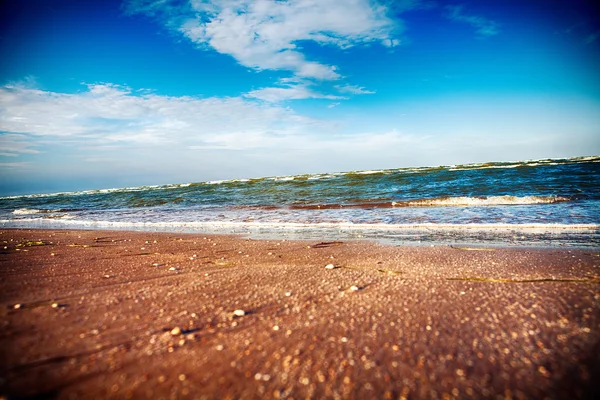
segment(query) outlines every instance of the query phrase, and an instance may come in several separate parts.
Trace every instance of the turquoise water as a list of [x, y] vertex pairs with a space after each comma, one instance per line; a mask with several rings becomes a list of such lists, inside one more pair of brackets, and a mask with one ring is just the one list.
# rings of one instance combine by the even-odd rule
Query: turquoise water
[[281, 237], [314, 239], [327, 238], [372, 238], [395, 243], [472, 242], [494, 244], [596, 246], [600, 245], [600, 156], [558, 160], [554, 159], [504, 163], [486, 163], [465, 165], [317, 174], [167, 185], [0, 198], [0, 227], [72, 228], [87, 229], [125, 229], [184, 232], [239, 233], [262, 237]]

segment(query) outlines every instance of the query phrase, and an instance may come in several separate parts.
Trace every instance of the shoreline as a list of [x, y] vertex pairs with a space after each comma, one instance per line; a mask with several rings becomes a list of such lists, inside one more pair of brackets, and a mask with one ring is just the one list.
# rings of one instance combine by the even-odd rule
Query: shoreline
[[562, 248], [596, 250], [600, 250], [600, 225], [592, 224], [567, 225], [561, 224], [408, 224], [404, 225], [382, 224], [320, 223], [313, 224], [295, 223], [234, 222], [222, 221], [167, 224], [163, 223], [97, 222], [87, 222], [57, 219], [48, 224], [37, 222], [14, 224], [10, 223], [0, 224], [0, 230], [65, 230], [143, 232], [151, 233], [237, 236], [242, 239], [249, 238], [255, 240], [276, 240], [280, 239], [306, 241], [317, 240], [328, 237], [332, 240], [376, 242], [383, 245], [398, 246], [432, 246], [470, 245], [500, 247], [539, 248]]
[[600, 373], [600, 253], [595, 249], [476, 246], [386, 246], [369, 241], [257, 240], [228, 235], [109, 230], [1, 229], [0, 288], [2, 323], [0, 330], [0, 394], [9, 398], [290, 398], [493, 398], [590, 398], [600, 393], [600, 385], [595, 379]]

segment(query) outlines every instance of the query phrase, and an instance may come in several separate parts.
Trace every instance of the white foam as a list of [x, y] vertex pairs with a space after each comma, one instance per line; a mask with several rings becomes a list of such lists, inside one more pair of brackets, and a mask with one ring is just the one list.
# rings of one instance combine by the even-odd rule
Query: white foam
[[20, 215], [25, 215], [42, 213], [44, 211], [37, 209], [33, 209], [21, 208], [23, 209], [18, 209], [13, 211], [13, 214]]
[[424, 199], [402, 202], [392, 202], [393, 206], [431, 207], [444, 206], [460, 207], [473, 206], [491, 206], [514, 205], [552, 204], [552, 203], [569, 201], [568, 198], [556, 196], [521, 196], [523, 197], [505, 195], [503, 196], [475, 197], [452, 197], [442, 198]]
[[360, 171], [352, 172], [355, 174], [364, 175], [379, 174], [383, 173], [387, 173], [392, 172], [389, 170], [363, 170], [365, 171]]
[[16, 220], [0, 220], [0, 224], [11, 226], [17, 226], [21, 224], [32, 223], [39, 225], [59, 225], [78, 226], [90, 228], [117, 228], [146, 229], [150, 230], [158, 228], [185, 229], [201, 228], [214, 229], [235, 229], [246, 230], [250, 229], [297, 230], [331, 229], [342, 230], [379, 230], [383, 231], [394, 230], [412, 230], [435, 231], [460, 230], [485, 231], [510, 230], [540, 233], [551, 231], [576, 232], [595, 231], [600, 229], [600, 224], [593, 224], [525, 223], [521, 224], [511, 223], [465, 223], [461, 224], [443, 223], [419, 223], [397, 224], [373, 223], [335, 223], [331, 222], [311, 223], [279, 222], [218, 221], [172, 222], [142, 222], [73, 220], [51, 219], [39, 219], [32, 218]]

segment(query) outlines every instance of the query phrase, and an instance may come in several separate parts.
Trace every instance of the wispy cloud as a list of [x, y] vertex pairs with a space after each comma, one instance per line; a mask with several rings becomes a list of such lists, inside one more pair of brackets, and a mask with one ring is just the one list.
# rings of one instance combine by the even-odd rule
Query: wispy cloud
[[195, 150], [244, 150], [261, 148], [265, 150], [290, 151], [297, 153], [302, 151], [339, 153], [345, 151], [355, 154], [368, 150], [379, 151], [389, 146], [404, 146], [424, 143], [427, 138], [404, 134], [394, 130], [387, 132], [369, 132], [353, 134], [332, 134], [327, 136], [313, 135], [292, 135], [286, 136], [274, 135], [259, 131], [233, 132], [210, 139], [201, 144], [189, 147]]
[[18, 134], [4, 134], [0, 133], [0, 156], [9, 157], [16, 157], [22, 154], [37, 154], [41, 152], [37, 150], [30, 147], [35, 145], [31, 141], [26, 135]]
[[297, 134], [298, 130], [308, 130], [327, 123], [298, 115], [291, 109], [241, 98], [224, 98], [174, 97], [134, 91], [130, 88], [108, 84], [88, 85], [88, 91], [71, 94], [45, 91], [18, 86], [0, 87], [0, 132], [5, 132], [0, 138], [3, 153], [13, 155], [39, 152], [36, 147], [41, 139], [52, 138], [56, 141], [102, 146], [119, 145], [153, 146], [165, 144], [189, 144], [209, 142], [235, 132], [239, 135], [249, 132], [259, 132], [283, 136]]
[[585, 39], [585, 43], [587, 44], [591, 44], [595, 42], [600, 36], [600, 31], [596, 31], [596, 32], [589, 34]]
[[[154, 160], [158, 157], [174, 161], [179, 157], [191, 157], [188, 153], [198, 151], [215, 161], [215, 151], [241, 151], [239, 160], [231, 160], [232, 164], [249, 162], [253, 154], [260, 154], [261, 159], [284, 165], [300, 161], [278, 159], [279, 155], [286, 154], [290, 157], [299, 157], [303, 154], [322, 154], [325, 149], [335, 148], [336, 157], [343, 159], [344, 151], [364, 152], [364, 149], [383, 150], [410, 143], [421, 143], [422, 139], [395, 132], [342, 133], [343, 129], [336, 121], [324, 121], [300, 115], [289, 108], [273, 103], [240, 97], [232, 98], [207, 98], [162, 96], [111, 84], [87, 85], [87, 90], [73, 94], [46, 91], [18, 86], [0, 87], [0, 131], [5, 132], [2, 136], [3, 153], [13, 155], [34, 154], [43, 148], [44, 153], [38, 156], [47, 159], [55, 156], [52, 151], [61, 145], [74, 157], [86, 163], [109, 163], [123, 153], [134, 159], [140, 153], [140, 160], [121, 160], [119, 165], [144, 165], [147, 169], [157, 168]], [[30, 164], [19, 162], [5, 162], [0, 167], [11, 168], [24, 167]], [[288, 95], [275, 94], [274, 98]]]
[[328, 95], [317, 92], [311, 89], [305, 84], [300, 83], [298, 84], [291, 84], [286, 87], [271, 87], [254, 90], [246, 94], [245, 97], [254, 98], [271, 102], [278, 102], [287, 100], [291, 100], [315, 98], [329, 99], [332, 100], [344, 99], [345, 97], [334, 95]]
[[129, 14], [141, 13], [157, 17], [168, 27], [177, 31], [196, 44], [209, 47], [220, 53], [232, 56], [242, 65], [259, 70], [280, 70], [291, 71], [296, 77], [324, 80], [335, 80], [341, 77], [336, 67], [316, 60], [308, 60], [297, 43], [308, 40], [321, 44], [347, 48], [360, 43], [377, 42], [390, 46], [398, 43], [397, 36], [402, 30], [401, 23], [387, 17], [387, 7], [368, 0], [316, 0], [294, 1], [246, 0], [192, 0], [183, 3], [165, 0], [134, 0], [128, 2], [126, 9]]
[[458, 22], [463, 22], [468, 24], [475, 28], [477, 34], [483, 37], [487, 37], [497, 35], [500, 31], [498, 23], [484, 17], [480, 16], [465, 14], [463, 5], [452, 5], [444, 7], [447, 11], [446, 16], [450, 20]]
[[18, 169], [30, 167], [31, 164], [28, 162], [20, 162], [4, 163], [0, 162], [0, 168], [11, 169]]
[[375, 92], [373, 91], [368, 90], [363, 87], [352, 85], [336, 85], [335, 87], [338, 91], [342, 93], [357, 94], [375, 94]]

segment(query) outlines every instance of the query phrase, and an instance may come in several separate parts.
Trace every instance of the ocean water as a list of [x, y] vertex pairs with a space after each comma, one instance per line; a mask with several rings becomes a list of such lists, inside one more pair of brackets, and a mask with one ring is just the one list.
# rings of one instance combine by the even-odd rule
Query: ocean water
[[130, 230], [238, 234], [260, 238], [330, 240], [367, 238], [394, 244], [467, 244], [541, 246], [600, 247], [600, 156], [576, 158], [477, 164], [299, 175], [72, 192], [4, 197], [0, 199], [0, 227]]

